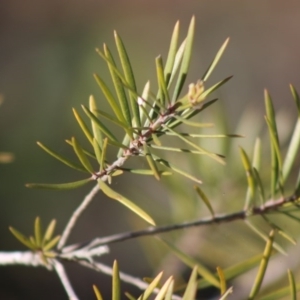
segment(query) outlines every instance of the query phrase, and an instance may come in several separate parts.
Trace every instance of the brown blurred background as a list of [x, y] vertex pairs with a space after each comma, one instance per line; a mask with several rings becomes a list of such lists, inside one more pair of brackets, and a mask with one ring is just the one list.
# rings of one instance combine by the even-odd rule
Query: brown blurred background
[[[212, 82], [230, 75], [235, 77], [216, 95], [222, 99], [223, 106], [230, 115], [230, 126], [234, 128], [242, 112], [249, 107], [257, 107], [263, 117], [263, 88], [268, 87], [278, 110], [284, 110], [288, 115], [294, 108], [287, 85], [292, 82], [299, 90], [300, 50], [299, 34], [300, 22], [300, 3], [296, 1], [267, 0], [263, 1], [204, 0], [192, 1], [150, 1], [114, 0], [110, 1], [82, 0], [73, 1], [43, 0], [11, 1], [0, 0], [0, 91], [5, 101], [0, 110], [0, 150], [14, 152], [15, 160], [12, 164], [0, 165], [0, 251], [24, 249], [9, 233], [8, 226], [13, 226], [27, 234], [31, 234], [35, 217], [40, 216], [45, 225], [53, 218], [57, 218], [59, 232], [90, 187], [85, 187], [75, 191], [61, 192], [28, 190], [23, 186], [27, 182], [65, 182], [82, 179], [81, 175], [55, 161], [36, 145], [36, 141], [41, 141], [51, 148], [66, 155], [70, 150], [63, 140], [74, 135], [82, 137], [71, 111], [72, 106], [80, 109], [80, 104], [86, 104], [91, 93], [101, 102], [101, 95], [92, 76], [94, 71], [106, 77], [106, 67], [94, 50], [105, 42], [113, 48], [113, 30], [117, 30], [125, 42], [135, 71], [137, 84], [140, 90], [148, 79], [156, 86], [154, 58], [161, 53], [166, 58], [170, 38], [175, 22], [180, 19], [182, 36], [186, 31], [192, 15], [196, 15], [196, 38], [189, 81], [195, 81], [200, 77], [218, 49], [227, 37], [231, 38], [229, 46], [220, 64], [212, 76]], [[19, 267], [0, 267], [0, 299], [67, 299], [64, 291], [54, 272], [17, 266]], [[132, 229], [136, 221], [128, 220], [134, 217], [119, 205], [99, 195], [90, 208], [82, 217], [69, 242], [75, 242]], [[121, 269], [135, 276], [151, 276], [153, 269], [147, 262], [137, 241], [131, 241], [113, 245], [110, 255], [102, 259], [109, 265], [115, 257], [120, 260]], [[136, 177], [130, 177], [116, 182], [115, 188], [136, 199], [144, 198], [143, 207], [154, 213], [162, 198], [168, 198], [168, 193], [152, 180], [141, 179], [140, 187], [132, 186], [132, 179], [136, 183]], [[94, 299], [91, 284], [97, 284], [108, 298], [110, 291], [110, 277], [69, 265], [67, 269], [78, 295], [83, 299]], [[126, 290], [134, 291], [129, 286], [125, 286]], [[259, 116], [252, 115], [253, 120]]]

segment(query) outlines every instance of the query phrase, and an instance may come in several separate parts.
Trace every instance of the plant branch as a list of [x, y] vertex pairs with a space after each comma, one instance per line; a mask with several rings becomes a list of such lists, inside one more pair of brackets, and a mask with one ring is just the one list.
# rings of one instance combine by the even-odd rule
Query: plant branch
[[0, 265], [20, 265], [33, 266], [35, 267], [40, 266], [45, 267], [45, 263], [41, 258], [40, 254], [36, 252], [28, 251], [15, 251], [13, 252], [0, 252]]
[[67, 240], [70, 235], [72, 230], [81, 214], [82, 214], [87, 207], [93, 199], [99, 190], [99, 188], [98, 184], [94, 186], [94, 187], [86, 196], [83, 201], [73, 213], [63, 232], [57, 247], [58, 250], [61, 250], [65, 245]]
[[294, 195], [289, 197], [276, 200], [271, 199], [264, 204], [260, 206], [255, 206], [250, 209], [236, 212], [229, 214], [222, 214], [189, 222], [182, 223], [163, 226], [153, 227], [152, 226], [142, 230], [136, 231], [127, 232], [116, 234], [101, 238], [97, 238], [88, 243], [78, 244], [73, 248], [80, 248], [87, 245], [91, 248], [109, 244], [135, 238], [163, 233], [172, 231], [191, 227], [200, 226], [230, 222], [238, 220], [243, 220], [256, 215], [263, 215], [270, 212], [274, 212], [285, 204], [291, 203], [295, 203], [299, 198], [298, 196]]
[[53, 265], [56, 272], [59, 277], [66, 292], [70, 300], [79, 300], [78, 296], [75, 293], [72, 286], [66, 273], [63, 265], [58, 261], [54, 259], [53, 261]]

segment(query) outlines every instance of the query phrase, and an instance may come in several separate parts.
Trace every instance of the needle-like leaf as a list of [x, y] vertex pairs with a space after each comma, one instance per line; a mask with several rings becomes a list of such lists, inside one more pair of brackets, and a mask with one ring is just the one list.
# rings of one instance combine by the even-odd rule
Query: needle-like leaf
[[80, 165], [74, 162], [73, 162], [59, 154], [50, 149], [42, 144], [43, 143], [37, 142], [38, 146], [40, 146], [42, 149], [55, 158], [68, 166], [79, 171], [87, 172], [85, 168], [84, 168]]
[[78, 158], [86, 170], [91, 174], [95, 173], [94, 172], [93, 168], [88, 159], [82, 148], [79, 143], [74, 136], [73, 138], [72, 136], [72, 144], [75, 152]]
[[141, 217], [143, 219], [152, 225], [156, 225], [153, 219], [145, 212], [139, 207], [131, 201], [125, 197], [118, 193], [112, 189], [104, 182], [100, 179], [98, 179], [98, 182], [101, 189], [108, 197], [118, 201], [125, 206]]
[[78, 188], [86, 184], [92, 180], [92, 178], [88, 178], [83, 180], [67, 183], [55, 184], [46, 184], [30, 183], [26, 184], [26, 187], [31, 188], [42, 189], [61, 190], [66, 190]]
[[215, 68], [223, 54], [229, 42], [229, 38], [227, 38], [217, 53], [215, 57], [209, 67], [204, 74], [202, 78], [203, 81], [207, 81], [209, 77]]
[[144, 152], [149, 166], [153, 173], [155, 178], [158, 180], [160, 180], [160, 173], [156, 164], [155, 160], [153, 158], [149, 148], [145, 143], [144, 146]]
[[48, 251], [54, 247], [59, 241], [61, 237], [62, 236], [57, 236], [55, 237], [46, 243], [43, 247], [43, 252]]
[[117, 139], [109, 129], [93, 114], [86, 106], [82, 105], [82, 108], [87, 115], [91, 120], [95, 122], [95, 123], [104, 134], [111, 140], [117, 142]]
[[140, 300], [148, 299], [151, 295], [155, 288], [157, 288], [158, 285], [162, 277], [163, 273], [164, 272], [160, 272], [151, 282], [147, 288], [146, 288], [144, 292], [144, 293], [137, 299]]
[[279, 170], [278, 161], [276, 153], [276, 148], [275, 150], [274, 146], [279, 144], [278, 137], [277, 124], [276, 126], [275, 114], [273, 105], [272, 100], [267, 90], [265, 90], [264, 93], [266, 112], [266, 117], [268, 125], [270, 135], [271, 153], [271, 196], [272, 198], [275, 194], [277, 185], [279, 177]]
[[42, 245], [42, 232], [41, 221], [39, 217], [36, 217], [34, 227], [34, 231], [35, 241], [38, 248], [39, 246], [39, 249]]
[[116, 65], [114, 61], [111, 53], [107, 46], [104, 43], [104, 52], [105, 56], [108, 60], [111, 63], [107, 63], [110, 72], [114, 85], [119, 101], [121, 108], [123, 114], [127, 124], [127, 126], [132, 126], [131, 121], [131, 117], [130, 110], [128, 102], [124, 88], [120, 78], [116, 73], [114, 67], [113, 69], [112, 65], [116, 67]]
[[226, 291], [227, 289], [227, 287], [225, 275], [222, 269], [218, 266], [217, 268], [217, 272], [220, 280], [220, 292], [222, 296]]
[[181, 66], [178, 77], [177, 82], [175, 86], [174, 91], [172, 102], [173, 103], [177, 100], [181, 91], [186, 78], [190, 63], [191, 56], [194, 37], [195, 25], [195, 17], [193, 16], [190, 23], [186, 40]]
[[93, 289], [96, 296], [97, 300], [103, 300], [102, 296], [99, 290], [96, 285], [93, 285]]
[[[103, 138], [102, 133], [101, 131], [97, 125], [92, 119], [91, 122], [93, 134], [93, 139], [95, 139], [96, 140], [100, 150], [101, 151], [102, 146], [103, 142]], [[97, 111], [97, 107], [96, 103], [95, 98], [91, 95], [89, 99], [89, 108], [91, 112], [95, 115]], [[94, 140], [93, 142], [93, 147], [94, 145]]]
[[212, 215], [213, 218], [215, 214], [211, 204], [205, 193], [202, 191], [200, 187], [196, 186], [194, 186], [195, 189], [197, 193], [204, 203]]
[[158, 239], [163, 242], [163, 244], [167, 246], [182, 262], [191, 268], [194, 268], [195, 265], [197, 265], [197, 273], [208, 281], [214, 286], [218, 288], [220, 288], [220, 284], [214, 274], [198, 261], [197, 261], [180, 250], [172, 244], [163, 239]]
[[255, 298], [259, 291], [265, 274], [272, 251], [273, 247], [274, 233], [273, 229], [269, 234], [269, 238], [266, 244], [262, 259], [259, 268], [258, 272], [252, 287], [250, 294], [248, 298], [250, 300], [255, 299]]
[[214, 153], [209, 152], [192, 142], [172, 129], [168, 126], [164, 126], [164, 127], [186, 143], [206, 155], [210, 157], [218, 162], [222, 164], [225, 164], [225, 161], [218, 155]]
[[[116, 32], [114, 32], [115, 40], [117, 48], [126, 80], [130, 87], [136, 92], [136, 86], [134, 77], [131, 65], [129, 59], [129, 58], [124, 45], [121, 39]], [[139, 109], [137, 101], [136, 95], [129, 91], [129, 97], [132, 111], [134, 119], [135, 126], [141, 126], [141, 122], [140, 118]]]
[[154, 160], [166, 167], [183, 176], [192, 180], [197, 183], [201, 184], [202, 182], [201, 180], [190, 174], [180, 169], [174, 165], [170, 163], [170, 162], [163, 159], [159, 157], [152, 154]]
[[112, 286], [112, 300], [120, 300], [121, 298], [121, 293], [120, 280], [119, 269], [117, 261], [115, 259], [113, 266]]
[[30, 249], [32, 250], [36, 250], [36, 246], [35, 243], [32, 242], [25, 236], [17, 230], [12, 227], [9, 227], [9, 229], [14, 236], [24, 245]]
[[154, 299], [155, 300], [161, 300], [165, 299], [165, 296], [172, 281], [173, 281], [173, 277], [172, 276], [167, 279], [167, 280], [161, 288], [159, 292]]
[[44, 244], [49, 241], [52, 237], [56, 226], [56, 220], [55, 219], [51, 220], [51, 221], [47, 227], [47, 228], [44, 235], [42, 245], [46, 245]]
[[163, 62], [161, 56], [158, 56], [156, 59], [156, 67], [158, 84], [159, 90], [159, 94], [158, 98], [163, 106], [167, 105], [166, 104], [167, 102], [168, 106], [170, 104], [170, 100], [168, 91], [167, 87], [167, 83], [165, 79], [164, 73]]
[[248, 187], [250, 198], [247, 197], [245, 205], [246, 208], [248, 208], [254, 198], [256, 188], [256, 184], [254, 176], [252, 167], [248, 156], [244, 150], [244, 149], [240, 147], [240, 153], [244, 169], [245, 169], [246, 177], [247, 177]]
[[164, 70], [165, 80], [168, 85], [170, 79], [174, 63], [177, 50], [178, 41], [179, 33], [179, 21], [177, 21], [174, 28], [171, 40], [168, 54], [165, 67]]
[[75, 109], [76, 108], [73, 108], [73, 112], [76, 119], [79, 125], [89, 142], [92, 144], [93, 135], [92, 134], [87, 126], [81, 117]]
[[94, 74], [94, 76], [103, 93], [112, 109], [119, 120], [123, 122], [127, 122], [126, 121], [120, 108], [117, 102], [109, 89], [103, 80], [96, 74]]
[[197, 288], [197, 273], [199, 273], [199, 269], [198, 271], [199, 266], [198, 265], [194, 266], [194, 267], [192, 272], [188, 283], [184, 294], [182, 300], [187, 300], [194, 299], [196, 294]]

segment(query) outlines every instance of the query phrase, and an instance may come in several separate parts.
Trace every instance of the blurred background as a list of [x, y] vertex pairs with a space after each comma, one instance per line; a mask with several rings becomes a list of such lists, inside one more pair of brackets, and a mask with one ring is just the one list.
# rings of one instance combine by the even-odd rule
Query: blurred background
[[[299, 31], [300, 21], [300, 3], [296, 1], [267, 0], [263, 1], [204, 0], [190, 1], [79, 0], [75, 1], [41, 0], [16, 1], [0, 0], [0, 92], [5, 100], [0, 109], [0, 151], [11, 151], [15, 157], [13, 164], [0, 164], [0, 251], [9, 251], [26, 249], [8, 232], [8, 226], [12, 226], [29, 235], [32, 231], [35, 217], [40, 216], [45, 226], [53, 218], [57, 219], [58, 225], [57, 233], [61, 232], [70, 216], [92, 186], [88, 186], [72, 191], [60, 192], [25, 189], [24, 184], [28, 182], [58, 183], [83, 179], [81, 174], [66, 167], [53, 159], [35, 144], [39, 141], [65, 155], [71, 155], [69, 147], [64, 140], [74, 135], [85, 140], [72, 114], [72, 106], [80, 110], [80, 104], [87, 104], [89, 95], [94, 94], [99, 105], [106, 105], [92, 75], [96, 72], [107, 79], [107, 68], [94, 49], [105, 43], [114, 48], [113, 30], [117, 30], [125, 43], [133, 66], [138, 87], [141, 92], [146, 81], [150, 80], [155, 92], [156, 86], [154, 58], [160, 54], [166, 57], [172, 31], [176, 21], [180, 19], [182, 39], [185, 34], [192, 15], [196, 15], [196, 38], [188, 82], [194, 82], [200, 78], [219, 48], [228, 36], [231, 40], [223, 58], [210, 80], [214, 83], [230, 75], [234, 75], [233, 79], [215, 94], [222, 101], [203, 116], [204, 120], [213, 122], [222, 110], [228, 114], [227, 121], [218, 116], [219, 123], [215, 132], [235, 132], [246, 135], [248, 139], [240, 140], [234, 145], [242, 145], [251, 152], [255, 135], [260, 134], [264, 138], [263, 119], [263, 89], [268, 88], [274, 100], [283, 137], [288, 137], [296, 115], [293, 101], [287, 84], [292, 83], [299, 89], [300, 49]], [[142, 178], [130, 175], [116, 178], [114, 188], [135, 200], [161, 224], [186, 220], [209, 214], [197, 201], [192, 188], [193, 184], [180, 178], [164, 180], [158, 183], [152, 178]], [[209, 267], [214, 268], [218, 264], [224, 267], [235, 261], [262, 252], [264, 243], [255, 242], [258, 238], [241, 226], [233, 224], [209, 229], [195, 229], [167, 236], [177, 242], [178, 246], [195, 256]], [[139, 241], [133, 240], [112, 245], [110, 254], [100, 260], [111, 266], [114, 258], [119, 260], [121, 270], [135, 276], [151, 276], [161, 268], [165, 268], [167, 273], [177, 272], [189, 274], [172, 255], [163, 258], [167, 251], [152, 238], [144, 238]], [[0, 268], [0, 299], [67, 299], [66, 295], [55, 273], [40, 269], [14, 266]], [[68, 242], [72, 243], [128, 230], [142, 228], [146, 225], [123, 207], [99, 194], [78, 223]], [[213, 162], [199, 166], [195, 161], [182, 160], [183, 165], [202, 178], [207, 185], [202, 187], [215, 201], [216, 211], [241, 209], [245, 190], [239, 185], [246, 186], [242, 167], [219, 166]], [[77, 293], [81, 299], [93, 299], [92, 284], [98, 285], [105, 298], [109, 299], [111, 277], [69, 264], [66, 268]], [[217, 143], [218, 151], [233, 149], [232, 145]], [[211, 247], [216, 241], [225, 243], [224, 247], [212, 251]], [[132, 287], [124, 285], [124, 289], [136, 293]], [[186, 189], [176, 190], [179, 181]], [[249, 239], [253, 241], [253, 248], [245, 244]], [[171, 157], [178, 161], [182, 159], [179, 154]], [[237, 163], [232, 155], [232, 165]], [[112, 160], [116, 153], [111, 153]]]

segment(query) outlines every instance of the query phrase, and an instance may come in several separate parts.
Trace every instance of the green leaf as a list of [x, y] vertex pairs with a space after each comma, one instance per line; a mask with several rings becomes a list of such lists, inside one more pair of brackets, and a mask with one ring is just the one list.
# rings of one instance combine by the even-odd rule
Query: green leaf
[[288, 270], [289, 285], [290, 285], [291, 298], [289, 299], [293, 300], [297, 300], [297, 291], [296, 286], [295, 279], [291, 270]]
[[260, 169], [261, 163], [261, 140], [258, 138], [256, 138], [255, 143], [253, 156], [252, 165], [257, 171], [257, 173]]
[[215, 215], [214, 211], [209, 200], [203, 191], [202, 191], [200, 187], [196, 186], [194, 186], [195, 189], [197, 193], [204, 203], [209, 210], [212, 215], [213, 218]]
[[97, 161], [100, 166], [101, 166], [101, 163], [102, 151], [96, 139], [94, 137], [93, 140], [93, 146]]
[[198, 261], [197, 261], [180, 250], [172, 244], [161, 238], [158, 239], [163, 242], [172, 252], [173, 253], [185, 264], [191, 268], [194, 268], [195, 265], [197, 265], [197, 270], [198, 274], [204, 278], [214, 286], [218, 288], [220, 288], [220, 284], [214, 274]]
[[199, 265], [197, 265], [193, 267], [193, 270], [188, 283], [184, 294], [182, 300], [188, 300], [195, 299], [195, 297], [197, 289], [197, 273], [199, 273], [198, 266]]
[[282, 169], [282, 176], [283, 184], [287, 179], [295, 162], [296, 158], [299, 153], [300, 141], [300, 115], [297, 120], [297, 122], [294, 128], [294, 131], [291, 138], [287, 153], [285, 157], [285, 158]]
[[[123, 167], [119, 169], [121, 170], [135, 174], [144, 175], [154, 175], [154, 172], [150, 169], [135, 169], [123, 168]], [[173, 174], [170, 172], [161, 170], [160, 172], [159, 170], [159, 174], [162, 176], [168, 176]]]
[[80, 165], [74, 162], [73, 162], [57, 153], [51, 150], [42, 144], [43, 143], [37, 142], [38, 146], [40, 146], [42, 149], [55, 158], [68, 166], [79, 171], [87, 172], [85, 171], [87, 170]]
[[173, 298], [174, 282], [174, 280], [172, 280], [169, 285], [166, 293], [165, 296], [164, 300], [172, 300]]
[[290, 86], [291, 92], [297, 108], [298, 114], [299, 119], [300, 117], [300, 99], [298, 94], [296, 90], [293, 85], [290, 84]]
[[[179, 132], [177, 133], [183, 136], [193, 137], [198, 138], [241, 138], [245, 137], [243, 135], [233, 134], [214, 134], [210, 135], [204, 134], [197, 134], [187, 133]], [[176, 135], [170, 132], [166, 132], [167, 135]]]
[[[99, 146], [100, 150], [100, 152], [102, 147], [103, 141], [102, 133], [101, 131], [97, 125], [92, 119], [91, 122], [93, 134], [93, 139], [97, 139], [96, 140]], [[89, 99], [89, 108], [91, 112], [95, 115], [97, 110], [97, 107], [96, 102], [93, 96], [91, 95]], [[93, 145], [94, 147], [94, 143], [93, 141]]]
[[94, 173], [93, 167], [91, 165], [87, 157], [79, 143], [77, 141], [75, 137], [72, 137], [72, 144], [75, 152], [78, 158], [86, 170], [92, 174]]
[[275, 148], [274, 147], [276, 144], [279, 145], [278, 137], [278, 133], [276, 124], [275, 115], [273, 104], [270, 96], [267, 90], [265, 90], [264, 93], [266, 112], [267, 117], [266, 117], [270, 135], [271, 153], [271, 197], [274, 197], [279, 176], [279, 170], [278, 161]]
[[128, 129], [129, 131], [129, 128], [128, 128], [126, 123], [121, 121], [120, 121], [114, 117], [107, 113], [101, 110], [97, 109], [94, 114], [96, 113], [119, 126], [122, 128], [127, 132]]
[[[223, 270], [225, 277], [227, 281], [232, 280], [252, 269], [257, 266], [261, 259], [261, 254], [248, 258], [241, 262], [231, 266]], [[211, 284], [206, 280], [205, 279], [201, 279], [198, 284], [198, 288], [202, 289], [211, 286]]]
[[[244, 220], [245, 224], [251, 229], [259, 236], [265, 241], [267, 242], [269, 240], [267, 235], [251, 223], [250, 224], [249, 220]], [[275, 249], [282, 254], [286, 256], [288, 256], [287, 255], [286, 251], [278, 244], [279, 243], [273, 242], [273, 248]]]
[[168, 105], [170, 104], [170, 100], [168, 91], [167, 87], [167, 83], [165, 80], [163, 62], [161, 56], [158, 56], [156, 59], [156, 65], [157, 77], [159, 89], [159, 99], [162, 105], [164, 106], [167, 104], [165, 103], [166, 101]]
[[212, 127], [215, 125], [212, 123], [203, 123], [195, 122], [187, 120], [186, 119], [179, 116], [175, 116], [175, 119], [179, 120], [181, 123], [191, 126], [195, 127], [204, 128]]
[[[186, 38], [181, 44], [176, 53], [174, 62], [173, 67], [171, 74], [170, 80], [169, 80], [168, 84], [168, 88], [170, 87], [173, 82], [177, 72], [179, 69], [183, 56], [185, 50], [186, 42]], [[172, 103], [174, 103], [175, 100], [176, 102], [176, 99], [174, 99], [174, 101], [172, 99]]]
[[167, 280], [161, 288], [159, 292], [156, 296], [154, 300], [161, 300], [165, 299], [165, 296], [167, 292], [169, 287], [173, 280], [172, 276], [167, 279]]
[[252, 167], [248, 156], [244, 150], [240, 146], [240, 153], [242, 160], [243, 166], [245, 170], [247, 178], [248, 185], [248, 189], [250, 193], [250, 197], [246, 202], [245, 207], [248, 208], [251, 202], [252, 201], [253, 201], [255, 193], [256, 185], [255, 181]]
[[273, 229], [269, 234], [269, 238], [266, 244], [262, 259], [254, 282], [250, 293], [248, 299], [250, 300], [255, 299], [259, 291], [268, 265], [269, 259], [271, 255], [273, 247], [274, 233]]
[[85, 123], [75, 109], [76, 108], [73, 108], [73, 112], [76, 119], [83, 132], [87, 138], [90, 143], [92, 144], [92, 141], [93, 137], [89, 129]]
[[141, 122], [143, 121], [145, 116], [148, 120], [149, 121], [151, 121], [151, 119], [145, 107], [145, 104], [146, 106], [150, 91], [150, 83], [148, 80], [144, 87], [142, 94], [142, 96], [136, 101], [138, 101], [140, 112], [139, 110]]
[[82, 108], [87, 115], [91, 120], [95, 122], [95, 123], [104, 134], [111, 140], [115, 142], [117, 142], [117, 139], [105, 125], [91, 112], [88, 108], [83, 105], [82, 104]]
[[126, 297], [130, 300], [137, 300], [137, 298], [136, 298], [128, 292], [126, 292], [124, 293]]
[[104, 52], [105, 56], [108, 60], [111, 63], [107, 63], [110, 72], [114, 85], [119, 101], [123, 115], [126, 121], [127, 125], [128, 126], [132, 126], [131, 121], [131, 116], [129, 106], [123, 85], [120, 78], [116, 73], [114, 68], [112, 67], [113, 65], [116, 69], [116, 65], [114, 61], [111, 53], [106, 45], [104, 43]]
[[[125, 76], [125, 78], [130, 87], [136, 92], [136, 86], [134, 77], [131, 65], [124, 45], [121, 39], [117, 34], [118, 33], [114, 32], [116, 45], [118, 51], [122, 66]], [[141, 122], [140, 117], [138, 104], [136, 99], [136, 95], [129, 91], [129, 97], [131, 105], [132, 112], [134, 117], [135, 126], [141, 126]]]
[[25, 185], [26, 187], [31, 188], [43, 189], [60, 190], [66, 190], [78, 188], [86, 184], [92, 180], [93, 180], [92, 178], [88, 178], [82, 180], [68, 183], [56, 184], [45, 184], [29, 183]]
[[194, 143], [190, 141], [186, 138], [175, 131], [168, 126], [165, 125], [164, 127], [186, 143], [206, 155], [210, 157], [218, 162], [222, 164], [225, 164], [224, 160], [218, 155], [214, 153], [209, 152], [205, 150], [199, 146]]
[[[95, 159], [96, 161], [96, 157], [94, 153], [85, 149], [83, 149], [83, 152], [88, 156], [91, 158]], [[66, 139], [65, 141], [68, 145], [72, 147], [74, 151], [74, 149], [73, 144], [71, 140]], [[85, 172], [86, 172], [86, 171], [84, 168]]]
[[148, 146], [155, 149], [168, 151], [177, 152], [187, 153], [203, 155], [205, 154], [202, 152], [188, 149], [180, 148], [176, 148], [163, 146], [159, 146], [152, 144], [148, 144]]
[[[291, 287], [289, 286], [287, 287], [286, 287], [273, 291], [270, 293], [266, 295], [259, 298], [259, 300], [280, 300], [287, 296], [291, 295]], [[299, 291], [300, 291], [300, 284], [299, 282], [296, 286], [296, 290]]]
[[61, 237], [62, 236], [57, 236], [55, 237], [46, 243], [43, 247], [43, 252], [48, 251], [54, 247], [59, 241]]
[[152, 133], [154, 134], [151, 134], [151, 137], [153, 141], [157, 146], [161, 146], [161, 143], [159, 139], [156, 134]]
[[35, 238], [36, 246], [40, 248], [42, 245], [42, 231], [41, 222], [39, 217], [36, 217], [35, 221], [34, 230], [35, 234]]
[[186, 78], [190, 63], [191, 56], [194, 36], [195, 26], [195, 17], [193, 16], [190, 23], [186, 40], [181, 66], [178, 77], [177, 82], [175, 86], [174, 91], [172, 102], [173, 103], [177, 100], [179, 95], [181, 91]]
[[127, 122], [126, 121], [123, 115], [122, 111], [119, 106], [117, 102], [112, 94], [103, 80], [96, 74], [94, 74], [94, 76], [103, 93], [112, 109], [119, 120], [123, 122]]
[[112, 286], [112, 300], [120, 300], [121, 298], [121, 289], [120, 284], [119, 269], [117, 261], [115, 259], [113, 266]]
[[225, 293], [227, 289], [226, 279], [224, 273], [222, 269], [218, 266], [217, 268], [217, 272], [220, 280], [220, 291], [221, 295], [225, 294]]
[[155, 178], [158, 180], [160, 180], [160, 175], [159, 170], [154, 159], [153, 158], [149, 148], [145, 143], [144, 146], [144, 150], [145, 156], [147, 160], [149, 166], [153, 173]]
[[128, 199], [123, 196], [112, 189], [104, 182], [100, 179], [98, 179], [98, 181], [100, 188], [103, 192], [105, 194], [110, 198], [116, 200], [131, 210], [138, 215], [143, 219], [152, 225], [156, 225], [153, 219], [145, 212], [139, 207]]
[[97, 300], [103, 300], [102, 296], [99, 290], [96, 285], [93, 285], [93, 289], [96, 296]]
[[105, 161], [106, 157], [107, 148], [108, 140], [106, 137], [104, 140], [102, 152], [101, 156], [100, 167], [100, 171], [103, 171], [106, 167]]
[[202, 98], [204, 99], [213, 92], [219, 88], [232, 78], [234, 76], [230, 76], [220, 81], [208, 89], [204, 91], [201, 95]]
[[138, 299], [139, 300], [141, 300], [148, 299], [151, 295], [155, 289], [158, 285], [162, 277], [163, 273], [164, 272], [160, 272], [151, 282], [148, 287], [147, 287], [143, 293]]
[[266, 199], [263, 185], [259, 174], [257, 170], [255, 169], [257, 168], [253, 168], [253, 172], [258, 189], [261, 200], [261, 204], [264, 204], [266, 201]]
[[201, 184], [202, 182], [201, 180], [186, 172], [180, 169], [174, 165], [167, 161], [159, 157], [152, 154], [154, 160], [166, 167], [183, 176], [192, 180], [197, 183]]
[[36, 246], [35, 244], [31, 242], [28, 238], [18, 231], [12, 227], [9, 227], [9, 229], [14, 236], [24, 245], [30, 249], [34, 251], [35, 251], [37, 247]]
[[54, 219], [48, 224], [50, 225], [48, 225], [43, 238], [42, 245], [44, 246], [46, 242], [47, 242], [52, 238], [56, 225], [56, 220]]
[[202, 78], [203, 81], [207, 81], [209, 77], [215, 68], [223, 54], [229, 42], [229, 38], [227, 38], [217, 53], [215, 57], [209, 67], [204, 74]]
[[165, 80], [168, 85], [171, 75], [174, 63], [177, 50], [178, 41], [179, 35], [179, 21], [177, 21], [175, 25], [171, 39], [169, 50], [167, 58], [166, 63], [164, 70]]

